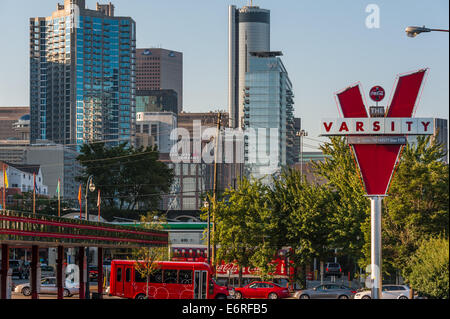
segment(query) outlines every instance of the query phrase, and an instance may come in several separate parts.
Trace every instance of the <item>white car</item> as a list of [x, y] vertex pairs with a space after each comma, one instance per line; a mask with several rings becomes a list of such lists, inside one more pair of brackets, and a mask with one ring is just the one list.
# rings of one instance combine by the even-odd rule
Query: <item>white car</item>
[[[40, 293], [45, 294], [57, 294], [58, 292], [56, 284], [56, 277], [46, 277], [41, 279], [41, 286]], [[21, 293], [25, 296], [31, 296], [31, 286], [29, 282], [24, 284], [20, 284], [14, 287], [14, 292]], [[75, 294], [79, 294], [79, 287], [64, 287], [63, 294], [64, 297], [69, 297]]]
[[[410, 294], [410, 290], [408, 286], [404, 285], [383, 285], [382, 290], [382, 298], [380, 299], [409, 299]], [[358, 292], [354, 295], [354, 299], [371, 299], [371, 290], [368, 290], [364, 291]]]

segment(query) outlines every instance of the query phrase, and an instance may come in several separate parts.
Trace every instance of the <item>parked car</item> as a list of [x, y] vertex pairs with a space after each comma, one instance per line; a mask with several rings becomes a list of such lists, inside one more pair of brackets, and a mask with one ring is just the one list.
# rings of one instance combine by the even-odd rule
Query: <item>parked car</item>
[[325, 268], [324, 276], [326, 277], [331, 276], [337, 276], [340, 278], [342, 275], [343, 274], [342, 269], [339, 263], [326, 263]]
[[341, 285], [337, 284], [325, 284], [309, 289], [301, 290], [294, 292], [294, 297], [298, 299], [353, 299], [357, 291], [346, 286]]
[[287, 288], [283, 287], [271, 282], [264, 282], [260, 281], [258, 282], [253, 282], [243, 287], [239, 288], [235, 288], [234, 295], [234, 299], [252, 298], [256, 298], [260, 299], [265, 298], [273, 299], [284, 298], [290, 297], [290, 294]]
[[96, 281], [98, 277], [98, 267], [94, 266], [89, 266], [88, 270], [89, 274], [89, 279], [92, 280]]
[[[382, 294], [381, 299], [409, 299], [410, 297], [410, 289], [408, 286], [404, 285], [383, 285], [382, 288]], [[371, 290], [367, 290], [356, 293], [354, 299], [371, 299]]]
[[27, 279], [29, 276], [29, 267], [21, 260], [9, 260], [9, 268], [12, 269], [12, 275], [13, 277], [15, 276], [20, 278], [18, 279], [23, 279], [23, 278]]
[[[58, 294], [56, 283], [56, 277], [46, 277], [41, 280], [41, 285], [40, 294]], [[31, 296], [31, 286], [29, 282], [24, 284], [15, 285], [14, 292], [21, 293], [25, 296]], [[79, 287], [64, 287], [63, 294], [64, 297], [69, 297], [75, 294], [79, 294]]]

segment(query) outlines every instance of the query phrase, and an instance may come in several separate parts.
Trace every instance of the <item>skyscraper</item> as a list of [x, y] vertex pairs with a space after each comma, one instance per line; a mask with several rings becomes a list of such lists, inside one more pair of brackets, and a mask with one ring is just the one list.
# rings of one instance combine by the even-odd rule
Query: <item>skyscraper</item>
[[[246, 135], [244, 147], [245, 172], [248, 177], [262, 178], [279, 173], [282, 167], [293, 164], [295, 155], [294, 142], [294, 135], [293, 98], [292, 85], [285, 67], [279, 57], [283, 53], [278, 52], [251, 52], [248, 62], [248, 69], [246, 73], [244, 109], [244, 130], [248, 132], [252, 129], [254, 135]], [[270, 183], [270, 178], [262, 181]]]
[[178, 111], [174, 113], [180, 113], [183, 109], [183, 53], [171, 50], [159, 48], [138, 48], [136, 54], [136, 71], [137, 75], [136, 80], [136, 86], [137, 90], [174, 90], [177, 95], [177, 107]]
[[104, 5], [96, 4], [96, 10], [86, 9], [85, 0], [65, 0], [63, 5], [59, 4], [51, 16], [30, 18], [30, 89], [31, 141], [42, 140], [50, 140], [56, 143], [75, 145], [79, 147], [86, 142], [96, 140], [105, 140], [112, 145], [117, 144], [119, 140], [132, 141], [135, 130], [135, 67], [136, 25], [131, 17], [114, 17], [114, 7], [111, 3]]
[[229, 8], [228, 51], [229, 49], [228, 62], [229, 69], [228, 96], [228, 103], [231, 127], [242, 127], [243, 123], [243, 108], [245, 80], [245, 73], [248, 72], [250, 52], [264, 51], [270, 51], [270, 11], [254, 6], [245, 6], [240, 9], [236, 9], [236, 6], [232, 5]]

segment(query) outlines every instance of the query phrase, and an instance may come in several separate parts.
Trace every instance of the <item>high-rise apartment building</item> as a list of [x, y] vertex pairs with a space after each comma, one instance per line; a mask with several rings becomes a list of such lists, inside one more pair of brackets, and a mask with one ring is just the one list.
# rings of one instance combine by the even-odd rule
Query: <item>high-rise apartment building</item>
[[86, 142], [96, 140], [105, 140], [113, 146], [120, 141], [132, 141], [135, 130], [135, 61], [136, 25], [132, 17], [114, 17], [114, 7], [111, 3], [104, 5], [96, 4], [96, 10], [86, 9], [85, 0], [65, 0], [63, 4], [58, 4], [51, 16], [30, 18], [30, 79], [31, 141], [42, 140], [49, 140], [56, 143], [80, 146]]
[[243, 112], [244, 102], [243, 92], [245, 85], [245, 74], [249, 69], [249, 64], [250, 52], [270, 51], [270, 11], [254, 6], [245, 6], [238, 10], [235, 5], [231, 5], [228, 12], [229, 16], [228, 43], [228, 104], [230, 119], [230, 126], [235, 128], [243, 126], [243, 122], [244, 110]]
[[[244, 150], [245, 172], [247, 176], [257, 178], [265, 178], [279, 173], [282, 167], [294, 164], [295, 154], [294, 139], [295, 135], [293, 111], [293, 98], [292, 85], [287, 71], [280, 58], [281, 52], [251, 52], [248, 62], [248, 72], [246, 72], [246, 79], [244, 91], [244, 130], [248, 133], [245, 137]], [[270, 182], [270, 178], [263, 181]]]
[[177, 113], [180, 113], [183, 109], [183, 53], [175, 51], [159, 48], [140, 48], [136, 50], [136, 84], [137, 90], [174, 90], [177, 95]]

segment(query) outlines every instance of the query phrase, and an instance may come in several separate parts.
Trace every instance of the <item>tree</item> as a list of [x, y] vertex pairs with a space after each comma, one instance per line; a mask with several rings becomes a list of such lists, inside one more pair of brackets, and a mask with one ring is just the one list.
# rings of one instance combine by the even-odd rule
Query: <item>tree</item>
[[241, 285], [242, 279], [242, 267], [256, 267], [260, 264], [256, 261], [261, 257], [259, 252], [270, 250], [270, 229], [267, 229], [268, 221], [271, 217], [267, 196], [270, 190], [258, 180], [250, 181], [244, 177], [238, 184], [236, 189], [227, 189], [222, 195], [222, 199], [217, 199], [215, 207], [215, 231], [213, 244], [218, 244], [215, 261], [233, 262], [239, 264], [239, 286]]
[[370, 248], [370, 201], [365, 196], [365, 190], [359, 172], [354, 155], [350, 147], [347, 143], [345, 137], [331, 137], [329, 143], [324, 143], [320, 147], [325, 157], [325, 161], [314, 163], [315, 173], [328, 181], [324, 184], [334, 193], [333, 200], [333, 204], [334, 209], [328, 219], [330, 229], [329, 242], [330, 247], [341, 248], [341, 254], [352, 256], [363, 265], [367, 262], [363, 253], [364, 249]]
[[[168, 260], [168, 253], [166, 247], [141, 247], [133, 250], [132, 254], [132, 258], [134, 261], [134, 265], [136, 270], [141, 277], [146, 278], [146, 299], [150, 298], [149, 297], [149, 282], [150, 276], [156, 272], [159, 269], [157, 261]], [[161, 226], [167, 222], [165, 217], [160, 215], [156, 212], [151, 212], [146, 215], [142, 215], [140, 220], [141, 224], [141, 227], [148, 229], [161, 230], [164, 228]]]
[[[127, 143], [122, 143], [117, 146], [112, 147], [108, 147], [103, 143], [95, 143], [91, 144], [84, 144], [77, 159], [84, 167], [83, 175], [78, 178], [81, 183], [85, 184], [89, 176], [92, 175], [97, 188], [101, 189], [102, 213], [108, 210], [117, 211], [134, 211], [138, 208], [145, 211], [157, 209], [162, 194], [169, 192], [173, 179], [173, 170], [168, 168], [166, 164], [158, 160], [159, 154], [156, 147], [142, 148], [135, 148], [127, 146]], [[95, 202], [97, 198], [94, 196], [90, 198], [91, 203]]]
[[422, 294], [430, 298], [441, 298], [449, 299], [449, 240], [442, 237], [433, 237], [421, 241], [418, 248], [412, 256], [411, 260], [408, 263], [407, 270], [405, 273], [405, 278], [412, 288]]
[[421, 239], [442, 234], [448, 236], [449, 224], [449, 179], [448, 164], [440, 160], [444, 154], [441, 144], [430, 143], [430, 137], [419, 137], [416, 144], [408, 144], [403, 151], [397, 171], [394, 176], [388, 196], [385, 200], [385, 206], [383, 212], [383, 254], [385, 265], [391, 269], [406, 269], [409, 261], [419, 247]]

